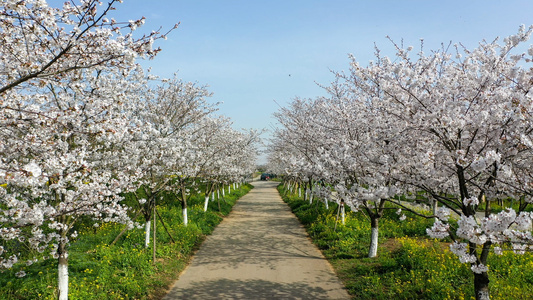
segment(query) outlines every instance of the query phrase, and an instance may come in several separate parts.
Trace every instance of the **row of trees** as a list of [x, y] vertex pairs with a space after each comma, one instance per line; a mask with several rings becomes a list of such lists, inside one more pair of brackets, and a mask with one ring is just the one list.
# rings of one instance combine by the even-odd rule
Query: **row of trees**
[[[533, 98], [533, 69], [529, 66], [533, 55], [533, 47], [521, 52], [533, 29], [521, 27], [517, 34], [490, 42], [483, 41], [472, 51], [459, 44], [444, 46], [438, 50], [425, 53], [421, 45], [419, 52], [391, 41], [397, 50], [394, 58], [384, 57], [376, 47], [374, 61], [363, 67], [351, 55], [349, 72], [335, 72], [335, 81], [325, 88], [330, 96], [313, 99], [295, 99], [288, 107], [280, 109], [275, 115], [281, 126], [274, 134], [269, 161], [276, 172], [295, 182], [301, 182], [310, 190], [321, 184], [329, 197], [346, 203], [354, 210], [367, 214], [371, 223], [372, 236], [369, 257], [377, 254], [378, 225], [385, 209], [407, 208], [398, 199], [425, 196], [434, 207], [433, 214], [418, 214], [422, 217], [435, 219], [434, 226], [426, 231], [433, 238], [452, 238], [451, 249], [463, 263], [469, 263], [474, 276], [476, 299], [489, 299], [489, 272], [486, 261], [491, 253], [500, 254], [504, 251], [513, 251], [518, 254], [533, 250], [532, 213], [525, 211], [533, 200]], [[495, 212], [491, 206], [495, 201], [508, 206], [503, 211]], [[450, 214], [458, 217], [457, 223], [450, 222]], [[389, 206], [386, 202], [396, 203], [396, 208]]]
[[126, 223], [131, 229], [136, 224], [128, 212], [131, 208], [122, 203], [124, 193], [134, 193], [148, 224], [157, 198], [166, 190], [179, 191], [186, 226], [188, 189], [200, 178], [210, 183], [212, 193], [217, 185], [238, 181], [254, 170], [258, 132], [242, 132], [233, 130], [229, 119], [215, 115], [217, 104], [209, 104], [206, 99], [211, 95], [204, 86], [174, 78], [160, 79], [141, 68], [137, 62], [138, 58], [153, 58], [160, 49], [153, 49], [153, 43], [170, 33], [153, 32], [136, 38], [135, 30], [144, 23], [144, 19], [120, 23], [108, 16], [117, 1], [111, 0], [107, 5], [95, 0], [66, 1], [61, 8], [55, 8], [40, 0], [5, 0], [0, 10], [0, 238], [0, 268], [9, 268], [18, 262], [20, 256], [10, 243], [27, 246], [43, 255], [29, 259], [28, 264], [50, 255], [58, 260], [60, 300], [68, 298], [68, 243], [76, 236], [75, 225], [81, 221]]

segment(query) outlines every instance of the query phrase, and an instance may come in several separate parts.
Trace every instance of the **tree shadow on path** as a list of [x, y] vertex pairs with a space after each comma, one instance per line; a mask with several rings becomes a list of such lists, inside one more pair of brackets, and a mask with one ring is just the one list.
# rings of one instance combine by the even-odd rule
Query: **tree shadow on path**
[[246, 280], [244, 281], [238, 280], [218, 279], [220, 280], [198, 282], [192, 284], [189, 288], [171, 291], [167, 296], [172, 299], [332, 299], [325, 296], [325, 290], [319, 287], [314, 287], [300, 283], [278, 283], [262, 280]]
[[239, 207], [217, 228], [215, 233], [206, 240], [193, 262], [197, 265], [210, 265], [217, 268], [238, 268], [243, 264], [253, 264], [268, 268], [286, 260], [301, 259], [321, 260], [324, 258], [316, 251], [312, 251], [304, 245], [308, 245], [308, 237], [303, 227], [281, 200], [273, 200], [271, 195], [262, 197], [261, 189], [272, 189], [273, 185], [269, 183], [266, 187], [260, 186], [253, 189], [247, 197], [239, 201]]

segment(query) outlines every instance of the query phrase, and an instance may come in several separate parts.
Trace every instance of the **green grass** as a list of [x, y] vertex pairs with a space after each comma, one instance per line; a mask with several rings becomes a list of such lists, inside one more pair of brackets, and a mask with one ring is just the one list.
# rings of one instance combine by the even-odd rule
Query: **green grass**
[[[309, 203], [294, 195], [288, 195], [281, 185], [278, 188], [284, 200], [306, 228], [314, 243], [319, 247], [330, 262], [354, 299], [474, 299], [473, 278], [468, 264], [461, 264], [454, 254], [448, 250], [449, 240], [439, 241], [428, 238], [425, 231], [434, 221], [418, 218], [406, 211], [406, 221], [399, 221], [399, 216], [395, 214], [395, 209], [386, 210], [384, 217], [380, 220], [380, 232], [378, 258], [367, 258], [370, 241], [370, 221], [361, 213], [347, 212], [346, 225], [338, 223], [335, 230], [337, 205], [331, 203], [327, 211], [322, 202]], [[502, 256], [490, 255], [489, 260], [489, 270], [491, 295], [491, 299], [531, 299], [531, 288], [533, 284], [533, 254], [517, 255], [506, 253]]]
[[[251, 189], [252, 185], [245, 185], [239, 190], [233, 191], [220, 202], [220, 212], [217, 202], [210, 202], [208, 212], [203, 212], [203, 194], [193, 197], [189, 202], [189, 226], [183, 226], [181, 207], [175, 201], [171, 201], [174, 195], [166, 195], [165, 199], [157, 208], [169, 231], [176, 242], [172, 243], [159, 220], [157, 224], [156, 262], [152, 261], [152, 245], [148, 248], [144, 248], [144, 229], [135, 229], [128, 231], [114, 246], [109, 245], [123, 228], [123, 225], [108, 223], [97, 228], [86, 226], [80, 229], [78, 239], [69, 246], [69, 299], [160, 299], [187, 264], [194, 252], [205, 238], [231, 209], [237, 200]], [[0, 293], [2, 300], [19, 299], [57, 299], [57, 260], [49, 259], [29, 266], [19, 265], [10, 270], [0, 271]], [[23, 270], [28, 274], [22, 278], [17, 278], [14, 273]]]

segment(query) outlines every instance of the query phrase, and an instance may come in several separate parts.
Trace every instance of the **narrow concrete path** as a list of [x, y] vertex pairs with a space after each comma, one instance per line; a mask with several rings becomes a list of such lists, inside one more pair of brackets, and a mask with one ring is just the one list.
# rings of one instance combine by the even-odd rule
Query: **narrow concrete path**
[[179, 299], [351, 299], [334, 273], [332, 268], [319, 251], [310, 241], [305, 230], [280, 197], [276, 189], [277, 182], [253, 182], [255, 187], [235, 205], [232, 212], [215, 230], [212, 235], [208, 237], [164, 300]]

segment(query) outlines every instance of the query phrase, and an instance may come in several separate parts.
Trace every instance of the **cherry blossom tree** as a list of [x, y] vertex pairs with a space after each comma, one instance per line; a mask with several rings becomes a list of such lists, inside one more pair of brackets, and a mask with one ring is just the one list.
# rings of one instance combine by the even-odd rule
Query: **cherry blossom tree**
[[[286, 128], [276, 131], [279, 138], [290, 127], [292, 131], [296, 129], [300, 138], [310, 132], [308, 148], [313, 149], [298, 157], [309, 161], [313, 166], [315, 177], [320, 179], [322, 186], [316, 188], [327, 205], [327, 199], [336, 199], [341, 210], [346, 203], [355, 211], [361, 211], [368, 216], [371, 224], [371, 240], [369, 252], [369, 257], [375, 257], [377, 253], [379, 220], [383, 215], [386, 203], [397, 191], [395, 182], [390, 175], [394, 167], [393, 148], [387, 146], [390, 123], [380, 118], [369, 100], [380, 90], [370, 89], [364, 93], [360, 90], [351, 90], [337, 82], [327, 89], [331, 93], [331, 98], [308, 99], [303, 104], [301, 99], [296, 99], [293, 105], [295, 111], [284, 113], [282, 122]], [[285, 143], [275, 151], [283, 150], [281, 157], [290, 158], [286, 150], [292, 148]], [[300, 122], [292, 118], [290, 125], [288, 120], [292, 115], [306, 114]], [[287, 140], [278, 139], [276, 145]], [[293, 167], [288, 161], [282, 165]], [[334, 192], [330, 187], [336, 187]], [[297, 156], [299, 152], [293, 151]]]
[[286, 168], [285, 173], [290, 176], [297, 179], [298, 182], [303, 183], [304, 189], [304, 200], [312, 202], [313, 198], [313, 190], [316, 180], [323, 179], [328, 176], [322, 166], [320, 162], [322, 155], [321, 149], [323, 138], [323, 120], [314, 120], [320, 117], [319, 108], [309, 99], [305, 99], [295, 98], [288, 108], [280, 108], [274, 115], [283, 128], [276, 129], [271, 147], [274, 151], [283, 152], [278, 158], [283, 161], [283, 165], [291, 166], [291, 168]]
[[[524, 133], [531, 133], [530, 69], [522, 69], [521, 64], [529, 62], [528, 56], [516, 50], [518, 46], [529, 38], [532, 29], [521, 28], [518, 34], [508, 37], [501, 44], [497, 41], [480, 43], [479, 47], [471, 51], [459, 45], [453, 47], [455, 54], [445, 48], [429, 55], [419, 52], [417, 60], [410, 60], [409, 55], [411, 48], [404, 49], [398, 46], [396, 61], [378, 57], [379, 66], [372, 65], [367, 68], [362, 68], [352, 60], [352, 77], [360, 80], [358, 84], [352, 79], [354, 86], [378, 86], [384, 91], [383, 96], [377, 99], [386, 118], [394, 120], [395, 128], [399, 129], [396, 139], [391, 141], [396, 147], [400, 164], [394, 177], [413, 192], [423, 190], [443, 207], [438, 210], [436, 223], [428, 232], [430, 236], [441, 238], [450, 235], [455, 241], [450, 248], [462, 262], [471, 263], [477, 299], [489, 298], [489, 280], [487, 262], [490, 252], [501, 253], [502, 247], [521, 253], [531, 245], [531, 214], [524, 211], [530, 201], [530, 189], [528, 171], [530, 167], [526, 158], [531, 156], [528, 137]], [[499, 213], [494, 213], [491, 204], [510, 196], [521, 202], [519, 209], [508, 207]], [[450, 211], [459, 216], [458, 227], [453, 229], [448, 222]], [[484, 205], [483, 213], [476, 213], [480, 205]], [[361, 80], [369, 84], [360, 84]]]
[[[168, 190], [175, 191], [179, 196], [177, 200], [182, 204], [184, 226], [188, 225], [188, 199], [191, 195], [190, 190], [196, 186], [198, 179], [221, 178], [221, 168], [212, 166], [217, 166], [219, 161], [227, 161], [229, 157], [237, 155], [237, 159], [245, 163], [250, 164], [240, 153], [250, 148], [240, 142], [238, 133], [230, 128], [231, 123], [228, 118], [214, 116], [218, 103], [211, 104], [206, 101], [211, 95], [204, 86], [200, 86], [196, 83], [182, 81], [176, 77], [169, 79], [163, 79], [162, 84], [143, 93], [145, 97], [140, 101], [138, 110], [139, 118], [143, 120], [148, 128], [143, 130], [144, 135], [131, 150], [140, 153], [137, 157], [138, 168], [142, 169], [145, 175], [140, 182], [142, 194], [137, 195], [146, 223], [146, 241], [144, 245], [148, 246], [150, 233], [150, 221], [156, 200], [161, 193]], [[206, 197], [214, 191], [213, 183], [206, 193]], [[236, 172], [235, 168], [229, 172]], [[237, 149], [235, 145], [242, 146]]]
[[231, 123], [229, 119], [221, 117], [206, 120], [206, 124], [202, 128], [201, 134], [195, 143], [199, 144], [202, 150], [202, 159], [196, 163], [200, 166], [199, 171], [195, 176], [202, 178], [206, 181], [206, 187], [204, 209], [205, 212], [208, 207], [208, 202], [210, 193], [214, 193], [217, 186], [230, 182], [234, 183], [241, 182], [244, 178], [253, 173], [257, 154], [256, 144], [258, 143], [261, 132], [253, 130], [247, 131], [237, 131], [231, 128]]
[[176, 175], [174, 183], [175, 188], [179, 190], [179, 200], [182, 206], [183, 212], [183, 221], [185, 226], [187, 226], [187, 205], [190, 194], [189, 190], [196, 182], [200, 178], [210, 178], [208, 171], [213, 171], [212, 163], [216, 166], [217, 176], [219, 183], [225, 184], [229, 184], [234, 182], [244, 174], [253, 172], [252, 168], [255, 166], [255, 160], [256, 154], [253, 150], [253, 146], [258, 137], [254, 130], [249, 134], [243, 133], [233, 130], [230, 126], [231, 124], [227, 118], [220, 117], [218, 118], [205, 118], [187, 130], [188, 146], [184, 148], [180, 155], [174, 175]]
[[[78, 234], [73, 230], [78, 220], [90, 218], [97, 222], [115, 222], [133, 225], [126, 213], [128, 208], [121, 204], [121, 193], [129, 190], [139, 174], [129, 168], [127, 154], [121, 145], [129, 142], [129, 138], [138, 128], [132, 116], [132, 105], [127, 99], [134, 96], [138, 74], [135, 58], [154, 56], [158, 51], [151, 48], [153, 41], [162, 36], [156, 32], [140, 38], [133, 38], [133, 32], [143, 21], [134, 21], [121, 25], [106, 17], [116, 1], [112, 1], [100, 10], [98, 1], [66, 2], [62, 8], [52, 8], [44, 1], [5, 1], [0, 13], [0, 62], [2, 69], [0, 76], [0, 150], [0, 198], [2, 209], [0, 213], [0, 238], [8, 242], [17, 240], [40, 253], [47, 251], [58, 260], [59, 286], [59, 299], [68, 299], [68, 243]], [[3, 247], [0, 251], [0, 265], [10, 267], [17, 262], [19, 255]]]
[[[184, 166], [195, 155], [196, 147], [193, 142], [192, 136], [199, 123], [216, 111], [216, 104], [209, 104], [206, 99], [212, 95], [205, 87], [191, 82], [185, 82], [175, 76], [171, 79], [160, 79], [161, 83], [154, 88], [149, 88], [143, 92], [144, 97], [139, 100], [137, 112], [138, 118], [142, 120], [146, 127], [143, 131], [143, 135], [138, 138], [130, 151], [137, 153], [132, 163], [136, 162], [139, 169], [143, 170], [144, 175], [139, 182], [140, 189], [133, 194], [137, 199], [145, 220], [145, 247], [149, 246], [150, 228], [151, 220], [156, 201], [164, 191], [173, 190], [177, 187], [176, 182], [180, 182], [179, 176], [183, 176]], [[184, 210], [184, 221], [186, 225], [186, 204]], [[182, 187], [185, 194], [186, 187]]]
[[[470, 263], [474, 276], [474, 283], [477, 299], [487, 299], [489, 295], [489, 280], [487, 262], [490, 251], [500, 253], [502, 245], [508, 245], [516, 252], [523, 252], [531, 242], [531, 215], [524, 211], [528, 200], [527, 187], [521, 187], [513, 174], [513, 167], [519, 167], [515, 162], [518, 154], [522, 157], [527, 150], [522, 132], [530, 132], [531, 100], [528, 93], [531, 88], [529, 70], [522, 70], [519, 64], [526, 56], [514, 49], [528, 39], [532, 31], [522, 28], [518, 34], [507, 38], [500, 45], [497, 40], [490, 42], [483, 42], [472, 52], [457, 45], [454, 57], [444, 49], [427, 56], [420, 52], [416, 62], [409, 59], [410, 48], [406, 49], [398, 48], [398, 61], [393, 63], [384, 58], [380, 70], [366, 69], [370, 74], [379, 72], [383, 74], [377, 82], [387, 93], [384, 109], [387, 116], [396, 120], [397, 126], [403, 129], [402, 142], [410, 147], [403, 147], [403, 167], [398, 179], [417, 189], [424, 190], [445, 208], [439, 209], [438, 219], [428, 233], [433, 237], [444, 237], [450, 235], [455, 241], [450, 248], [462, 262]], [[523, 199], [523, 204], [517, 211], [510, 206], [500, 213], [493, 213], [491, 203], [509, 196]], [[452, 228], [448, 223], [449, 209], [459, 216], [458, 228]], [[475, 214], [480, 203], [485, 206], [482, 216]], [[514, 173], [521, 172], [520, 167]]]
[[[0, 94], [15, 88], [26, 88], [30, 86], [41, 86], [48, 83], [40, 79], [51, 78], [58, 80], [76, 70], [106, 66], [116, 66], [132, 64], [139, 55], [150, 58], [157, 54], [160, 49], [152, 49], [152, 45], [155, 39], [161, 37], [160, 33], [155, 31], [149, 35], [134, 39], [134, 30], [144, 23], [144, 19], [135, 20], [124, 23], [118, 23], [113, 19], [108, 17], [108, 13], [115, 8], [116, 0], [111, 0], [106, 6], [96, 0], [84, 0], [77, 4], [69, 1], [65, 2], [62, 8], [50, 7], [46, 1], [38, 0], [19, 1], [15, 0], [5, 0], [0, 12], [2, 29], [0, 33], [1, 44], [0, 49], [2, 56], [0, 62], [3, 71], [0, 79]], [[121, 34], [125, 28], [128, 32]]]
[[[491, 252], [499, 254], [506, 250], [522, 253], [530, 249], [533, 242], [531, 234], [532, 215], [525, 210], [531, 201], [531, 102], [531, 69], [523, 66], [531, 63], [532, 49], [523, 54], [520, 46], [529, 39], [532, 30], [521, 27], [518, 34], [507, 37], [503, 41], [481, 42], [475, 50], [469, 50], [458, 43], [427, 54], [421, 50], [411, 59], [413, 48], [395, 44], [397, 51], [395, 59], [383, 57], [377, 48], [375, 61], [363, 68], [352, 56], [349, 73], [336, 73], [336, 81], [328, 89], [332, 99], [310, 101], [306, 104], [319, 112], [318, 117], [305, 109], [283, 114], [292, 122], [281, 122], [285, 128], [281, 130], [279, 136], [299, 136], [312, 130], [313, 145], [321, 155], [306, 159], [324, 174], [338, 179], [337, 192], [348, 199], [354, 209], [362, 208], [372, 215], [365, 203], [372, 203], [373, 213], [379, 214], [383, 200], [394, 201], [392, 197], [400, 193], [408, 197], [422, 191], [440, 205], [435, 215], [424, 215], [437, 220], [427, 233], [432, 237], [441, 238], [450, 236], [454, 241], [451, 248], [460, 261], [471, 265], [477, 299], [489, 299], [489, 277], [487, 260]], [[281, 139], [283, 147], [276, 147], [294, 155], [297, 161], [304, 160], [302, 144], [288, 138], [278, 138], [277, 144]], [[493, 210], [493, 203], [506, 204], [509, 197], [519, 204], [518, 208], [509, 205], [500, 212]], [[458, 217], [457, 227], [450, 225], [449, 218], [452, 214]], [[300, 113], [306, 114], [300, 118], [292, 117]]]

